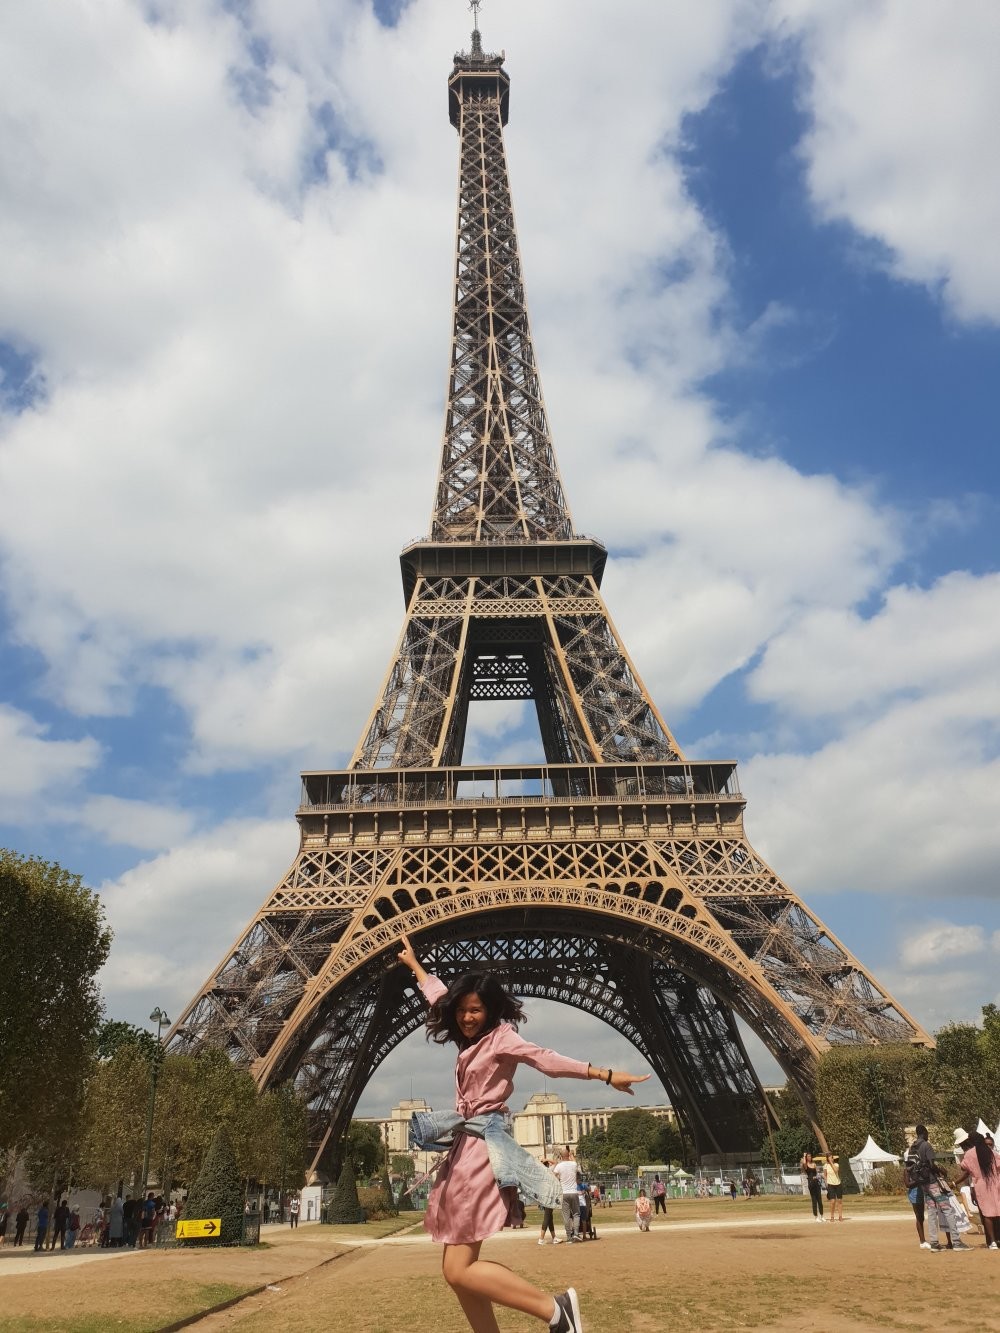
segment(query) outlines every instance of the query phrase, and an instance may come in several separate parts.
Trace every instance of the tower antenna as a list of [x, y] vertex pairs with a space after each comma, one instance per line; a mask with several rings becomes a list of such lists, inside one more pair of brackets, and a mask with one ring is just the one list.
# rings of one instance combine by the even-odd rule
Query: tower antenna
[[478, 33], [478, 14], [483, 0], [470, 0], [468, 8], [474, 14], [474, 31]]

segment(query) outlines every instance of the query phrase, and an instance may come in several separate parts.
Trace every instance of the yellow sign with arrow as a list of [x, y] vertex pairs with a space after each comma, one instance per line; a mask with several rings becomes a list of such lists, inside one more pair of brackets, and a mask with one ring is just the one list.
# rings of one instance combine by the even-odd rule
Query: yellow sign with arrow
[[201, 1238], [219, 1236], [221, 1229], [221, 1218], [213, 1219], [188, 1219], [178, 1220], [176, 1224], [176, 1239], [182, 1239]]

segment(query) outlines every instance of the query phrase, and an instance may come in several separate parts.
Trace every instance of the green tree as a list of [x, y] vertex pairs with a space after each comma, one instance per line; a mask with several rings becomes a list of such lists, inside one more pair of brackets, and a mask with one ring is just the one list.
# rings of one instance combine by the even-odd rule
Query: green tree
[[984, 1034], [975, 1024], [948, 1024], [934, 1035], [937, 1043], [935, 1057], [938, 1100], [935, 1118], [941, 1125], [954, 1129], [960, 1126], [973, 1129], [991, 1098], [986, 1064]]
[[332, 1223], [345, 1224], [353, 1224], [365, 1222], [365, 1214], [358, 1197], [357, 1187], [352, 1158], [348, 1145], [345, 1145], [344, 1162], [328, 1211], [328, 1221]]
[[982, 1032], [980, 1040], [986, 1087], [984, 1105], [976, 1112], [983, 1117], [989, 1125], [996, 1127], [1000, 1119], [1000, 1009], [993, 1003], [984, 1006], [982, 1010]]
[[185, 1244], [200, 1246], [238, 1243], [242, 1236], [244, 1208], [244, 1190], [241, 1174], [227, 1129], [223, 1124], [216, 1132], [197, 1177], [189, 1192], [184, 1215], [188, 1219], [222, 1219], [219, 1235], [185, 1240]]
[[640, 1165], [655, 1161], [654, 1151], [660, 1131], [659, 1119], [649, 1112], [638, 1108], [614, 1113], [609, 1119], [607, 1127], [606, 1149], [615, 1160], [608, 1165], [627, 1164], [633, 1169]]
[[919, 1122], [934, 1124], [936, 1103], [934, 1052], [917, 1047], [887, 1044], [880, 1046], [834, 1046], [820, 1057], [817, 1075], [817, 1104], [820, 1122], [831, 1150], [837, 1152], [842, 1160], [861, 1149], [869, 1134], [887, 1150], [900, 1154], [905, 1146], [905, 1127]]
[[658, 1118], [656, 1135], [652, 1143], [650, 1162], [675, 1163], [679, 1165], [685, 1165], [685, 1145], [678, 1126], [666, 1118]]
[[149, 1031], [123, 1020], [106, 1020], [98, 1028], [96, 1053], [99, 1060], [110, 1060], [120, 1048], [127, 1045], [137, 1047], [145, 1056], [147, 1060], [151, 1060], [157, 1047], [156, 1039]]
[[608, 1169], [617, 1164], [610, 1161], [608, 1152], [606, 1131], [602, 1127], [598, 1127], [588, 1133], [581, 1135], [576, 1144], [576, 1156], [586, 1174], [594, 1174]]
[[145, 1124], [148, 1103], [150, 1066], [146, 1053], [139, 1045], [127, 1042], [118, 1045], [111, 1056], [96, 1065], [87, 1084], [81, 1128], [79, 1172], [81, 1182], [98, 1189], [103, 1193], [111, 1193], [119, 1180], [128, 1182], [139, 1176], [144, 1150]]
[[390, 1160], [390, 1169], [393, 1175], [401, 1178], [406, 1186], [414, 1177], [415, 1170], [412, 1158], [406, 1154], [393, 1154]]
[[0, 848], [0, 1187], [31, 1143], [36, 1157], [70, 1159], [75, 1155], [75, 1126], [81, 1109], [84, 1082], [91, 1067], [102, 1002], [95, 975], [108, 957], [112, 937], [98, 896], [84, 886], [80, 877], [53, 863]]
[[796, 1165], [806, 1151], [813, 1153], [819, 1152], [819, 1144], [802, 1102], [795, 1088], [789, 1081], [784, 1087], [768, 1094], [768, 1099], [780, 1125], [770, 1136], [765, 1135], [760, 1146], [763, 1161], [770, 1163], [772, 1159], [771, 1138], [781, 1164], [788, 1166]]
[[76, 1104], [93, 1055], [102, 1002], [95, 975], [108, 957], [111, 937], [98, 896], [84, 886], [81, 878], [52, 863], [0, 848], [0, 1150], [22, 1149], [30, 1137], [42, 1137], [65, 1116], [67, 1106]]
[[391, 1183], [386, 1165], [383, 1163], [380, 1178], [380, 1187], [384, 1202], [384, 1211], [390, 1215], [395, 1215], [398, 1211], [396, 1205]]
[[382, 1159], [384, 1149], [378, 1124], [352, 1119], [348, 1132], [345, 1147], [345, 1151], [351, 1160], [356, 1178], [367, 1180], [376, 1174]]

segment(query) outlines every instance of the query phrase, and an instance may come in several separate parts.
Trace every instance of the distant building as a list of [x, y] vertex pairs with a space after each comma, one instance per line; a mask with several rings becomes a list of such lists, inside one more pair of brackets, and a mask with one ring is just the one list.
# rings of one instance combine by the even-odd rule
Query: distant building
[[570, 1109], [559, 1095], [553, 1092], [542, 1092], [531, 1095], [523, 1110], [513, 1114], [513, 1131], [515, 1140], [539, 1159], [550, 1157], [565, 1145], [573, 1146], [581, 1137], [598, 1129], [606, 1129], [611, 1115], [624, 1110], [639, 1109], [676, 1124], [676, 1111], [668, 1104], [634, 1107], [623, 1106], [619, 1103], [611, 1106]]
[[[605, 1129], [611, 1116], [623, 1110], [640, 1109], [676, 1125], [676, 1113], [669, 1103], [636, 1107], [624, 1106], [620, 1103], [610, 1106], [570, 1109], [562, 1097], [552, 1091], [532, 1094], [522, 1110], [512, 1114], [513, 1132], [516, 1141], [539, 1159], [551, 1157], [565, 1145], [574, 1146], [580, 1138], [598, 1128]], [[384, 1117], [354, 1117], [359, 1121], [377, 1126], [390, 1154], [406, 1153], [412, 1156], [418, 1172], [426, 1172], [436, 1157], [432, 1154], [412, 1152], [409, 1147], [409, 1126], [413, 1111], [432, 1109], [426, 1101], [418, 1098], [401, 1101]]]

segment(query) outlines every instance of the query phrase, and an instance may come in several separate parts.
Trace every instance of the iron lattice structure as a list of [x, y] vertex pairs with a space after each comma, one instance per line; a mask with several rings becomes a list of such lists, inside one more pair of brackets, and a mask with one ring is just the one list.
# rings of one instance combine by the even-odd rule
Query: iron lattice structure
[[[461, 142], [452, 351], [443, 448], [430, 535], [400, 556], [407, 613], [389, 671], [347, 770], [303, 774], [299, 855], [172, 1031], [174, 1050], [218, 1045], [253, 1070], [261, 1087], [296, 1078], [316, 1111], [315, 1164], [341, 1137], [368, 1078], [397, 1045], [423, 1022], [424, 1003], [395, 959], [402, 933], [416, 936], [427, 963], [446, 979], [486, 959], [516, 992], [562, 1001], [597, 1015], [634, 1044], [662, 1081], [687, 1133], [701, 1155], [745, 1152], [759, 1145], [767, 1104], [735, 1023], [736, 1014], [765, 1042], [812, 1109], [815, 1061], [828, 1044], [932, 1040], [755, 852], [746, 838], [735, 763], [686, 760], [651, 699], [608, 614], [600, 590], [607, 552], [597, 540], [575, 534], [552, 447], [530, 333], [504, 148], [510, 82], [499, 57], [485, 54], [476, 30], [471, 53], [458, 55], [449, 82], [449, 110]], [[526, 766], [462, 767], [470, 701], [531, 699], [537, 712], [546, 763]]]

